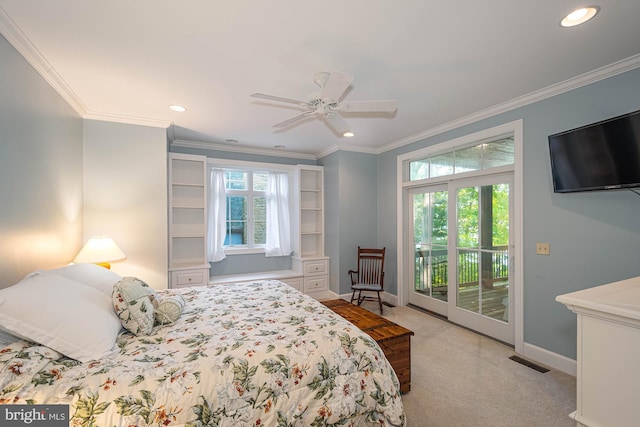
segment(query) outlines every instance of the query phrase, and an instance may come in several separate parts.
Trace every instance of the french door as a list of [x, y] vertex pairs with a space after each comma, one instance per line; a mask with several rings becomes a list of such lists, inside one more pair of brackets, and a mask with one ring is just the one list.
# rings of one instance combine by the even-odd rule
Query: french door
[[413, 188], [408, 191], [410, 212], [409, 252], [411, 260], [409, 277], [412, 284], [409, 294], [409, 302], [444, 316], [453, 322], [493, 337], [509, 344], [514, 344], [513, 308], [514, 300], [510, 290], [511, 256], [513, 249], [510, 225], [513, 209], [512, 195], [513, 173], [454, 180], [446, 183]]

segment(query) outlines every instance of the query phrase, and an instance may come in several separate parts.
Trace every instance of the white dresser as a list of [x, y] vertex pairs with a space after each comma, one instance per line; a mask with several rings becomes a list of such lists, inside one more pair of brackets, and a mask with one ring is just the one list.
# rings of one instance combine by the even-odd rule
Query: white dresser
[[600, 427], [635, 427], [640, 425], [640, 276], [559, 296], [555, 299], [577, 314], [577, 410], [569, 416], [576, 420], [577, 426]]

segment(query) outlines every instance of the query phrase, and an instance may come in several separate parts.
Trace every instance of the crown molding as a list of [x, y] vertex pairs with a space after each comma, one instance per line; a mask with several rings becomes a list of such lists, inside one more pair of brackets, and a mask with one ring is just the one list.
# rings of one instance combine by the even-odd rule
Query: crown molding
[[622, 60], [547, 87], [508, 101], [471, 114], [439, 126], [434, 127], [384, 146], [378, 150], [378, 154], [398, 148], [460, 127], [469, 124], [503, 113], [576, 89], [634, 69], [640, 67], [640, 53]]
[[325, 157], [335, 152], [340, 151], [340, 147], [339, 149], [338, 145], [333, 145], [328, 148], [318, 153], [317, 154], [318, 159], [324, 158]]
[[365, 147], [356, 145], [340, 144], [336, 144], [323, 151], [318, 153], [318, 158], [322, 158], [328, 156], [328, 155], [338, 151], [345, 151], [361, 153], [370, 154], [380, 154], [380, 149], [372, 147]]
[[48, 83], [82, 118], [87, 114], [87, 108], [80, 99], [48, 62], [35, 46], [18, 27], [1, 6], [0, 8], [0, 32], [7, 40], [18, 52]]
[[214, 143], [175, 139], [171, 145], [172, 146], [192, 148], [207, 150], [212, 150], [234, 152], [259, 155], [268, 156], [281, 157], [310, 160], [318, 160], [317, 155], [289, 151], [242, 146]]
[[121, 123], [154, 127], [168, 128], [173, 124], [171, 121], [138, 117], [96, 112], [87, 112], [83, 118], [90, 120], [96, 120]]
[[0, 8], [0, 32], [16, 50], [43, 78], [82, 118], [155, 127], [168, 127], [172, 124], [170, 121], [127, 116], [105, 113], [89, 111], [86, 106], [29, 39], [19, 28], [1, 6]]

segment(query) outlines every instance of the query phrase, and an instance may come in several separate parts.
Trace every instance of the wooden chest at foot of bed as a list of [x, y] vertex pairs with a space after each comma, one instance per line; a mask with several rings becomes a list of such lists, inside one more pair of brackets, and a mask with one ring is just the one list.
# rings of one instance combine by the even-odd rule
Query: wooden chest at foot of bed
[[411, 385], [411, 359], [410, 338], [414, 333], [410, 330], [394, 323], [389, 320], [358, 306], [341, 299], [334, 300], [320, 301], [337, 314], [346, 319], [373, 338], [380, 346], [395, 372], [399, 380], [401, 393], [409, 392]]

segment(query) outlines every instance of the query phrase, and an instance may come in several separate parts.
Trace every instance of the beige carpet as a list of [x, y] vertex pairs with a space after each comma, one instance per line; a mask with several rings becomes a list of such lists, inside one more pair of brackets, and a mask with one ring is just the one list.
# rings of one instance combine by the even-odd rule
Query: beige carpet
[[[576, 388], [575, 377], [552, 369], [548, 372], [542, 373], [509, 359], [515, 352], [510, 347], [415, 309], [407, 307], [392, 307], [384, 306], [384, 317], [414, 331], [411, 344], [412, 350], [412, 375], [411, 392], [402, 395], [409, 427], [427, 426], [432, 427], [479, 426], [504, 427], [520, 426], [533, 427], [575, 426], [575, 422], [567, 416], [576, 409]], [[377, 305], [365, 301], [362, 306], [378, 314]]]

